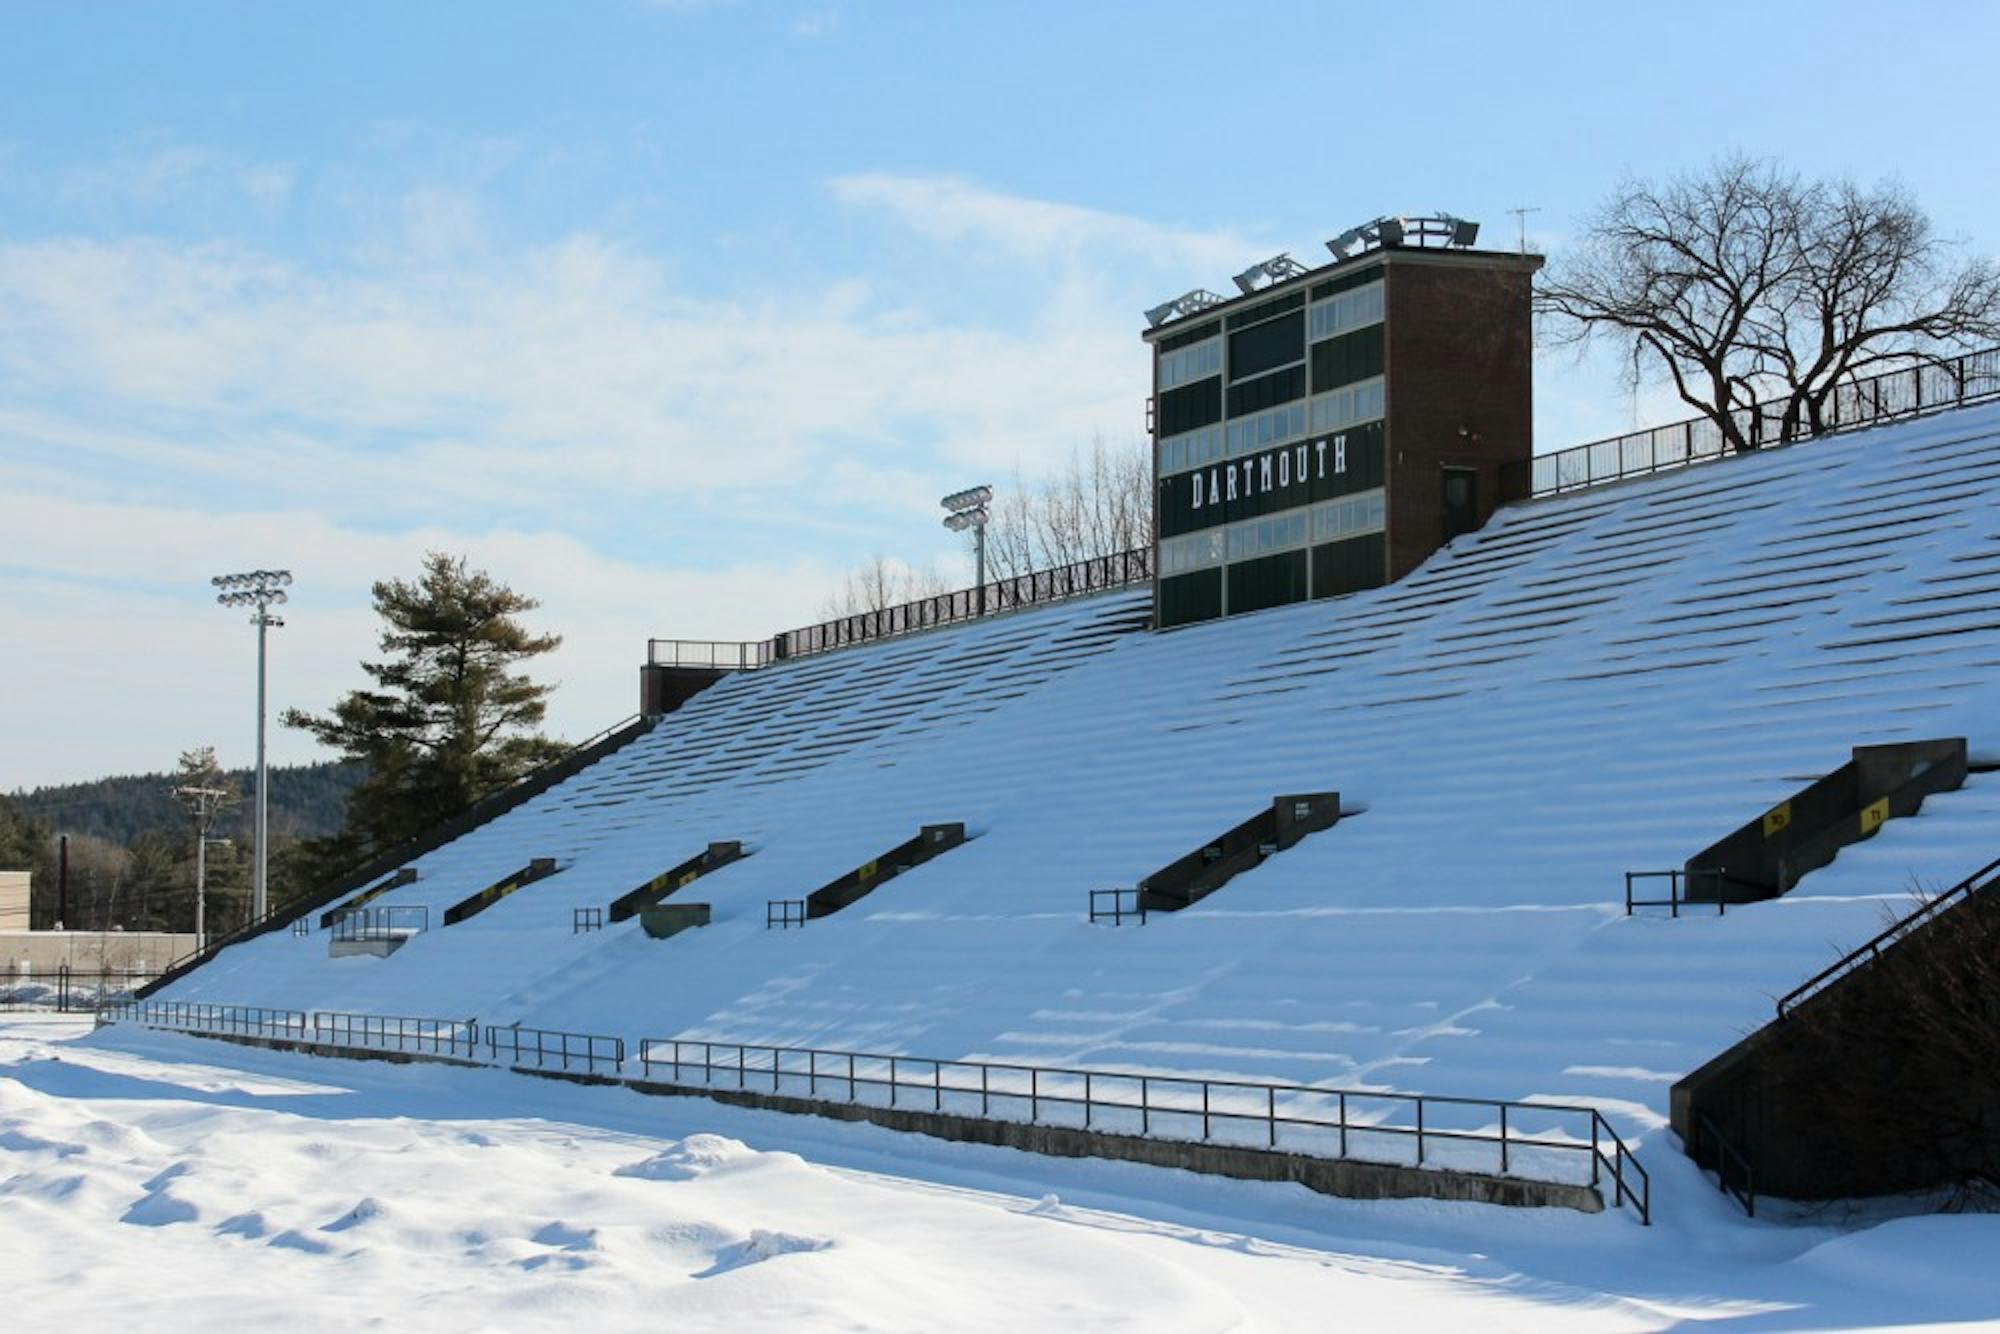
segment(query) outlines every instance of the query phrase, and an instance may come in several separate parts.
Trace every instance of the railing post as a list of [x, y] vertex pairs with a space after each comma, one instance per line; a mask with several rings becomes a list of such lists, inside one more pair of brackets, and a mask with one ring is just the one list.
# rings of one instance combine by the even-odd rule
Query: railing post
[[897, 1057], [890, 1056], [890, 1076], [891, 1108], [895, 1107], [897, 1095]]
[[941, 1074], [942, 1064], [934, 1061], [934, 1111], [941, 1111]]
[[1084, 1075], [1085, 1115], [1085, 1123], [1086, 1129], [1091, 1128], [1092, 1124], [1092, 1077], [1090, 1072], [1086, 1071]]
[[1591, 1114], [1591, 1133], [1592, 1137], [1591, 1152], [1591, 1184], [1594, 1189], [1600, 1184], [1601, 1151], [1599, 1147], [1599, 1132], [1600, 1116], [1594, 1109]]
[[1277, 1123], [1275, 1115], [1275, 1087], [1267, 1086], [1267, 1123], [1270, 1147], [1275, 1148], [1277, 1143]]
[[1339, 1138], [1339, 1156], [1344, 1159], [1348, 1156], [1348, 1132], [1347, 1099], [1346, 1092], [1338, 1094]]
[[1150, 1134], [1149, 1080], [1143, 1075], [1140, 1080], [1141, 1088], [1142, 1134]]
[[851, 1051], [847, 1057], [847, 1081], [849, 1085], [849, 1102], [857, 1102], [854, 1059], [854, 1055]]
[[817, 1091], [817, 1082], [816, 1063], [817, 1049], [808, 1050], [809, 1064], [809, 1092], [810, 1096], [816, 1097]]
[[1039, 1116], [1038, 1068], [1030, 1066], [1031, 1082], [1031, 1092], [1030, 1096], [1031, 1104], [1031, 1123], [1038, 1123]]
[[1500, 1122], [1500, 1173], [1505, 1176], [1509, 1170], [1508, 1131], [1508, 1105], [1502, 1102], [1499, 1106]]
[[989, 1103], [988, 1078], [990, 1067], [982, 1062], [980, 1067], [981, 1075], [981, 1092], [982, 1096], [981, 1107], [983, 1116], [989, 1114]]
[[1425, 1154], [1424, 1135], [1425, 1131], [1424, 1122], [1424, 1100], [1421, 1096], [1416, 1101], [1416, 1117], [1417, 1165], [1421, 1166], [1424, 1162]]
[[1205, 1079], [1202, 1083], [1202, 1116], [1203, 1140], [1207, 1141], [1210, 1137], [1211, 1130], [1210, 1119], [1210, 1083]]

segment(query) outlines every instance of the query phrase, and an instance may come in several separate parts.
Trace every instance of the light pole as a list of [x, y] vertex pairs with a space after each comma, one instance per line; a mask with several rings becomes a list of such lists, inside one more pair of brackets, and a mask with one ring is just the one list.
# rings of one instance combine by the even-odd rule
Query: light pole
[[942, 524], [954, 532], [970, 528], [975, 532], [977, 575], [975, 600], [977, 616], [985, 613], [987, 574], [985, 529], [990, 517], [989, 506], [993, 494], [990, 486], [981, 485], [944, 496], [940, 503], [949, 512]]
[[270, 614], [269, 607], [288, 601], [284, 588], [293, 582], [289, 570], [258, 570], [214, 577], [211, 584], [222, 590], [217, 597], [218, 604], [233, 607], [255, 607], [252, 622], [258, 629], [257, 748], [255, 844], [252, 921], [262, 920], [267, 910], [267, 777], [265, 743], [266, 703], [266, 631], [273, 626], [283, 627], [283, 619]]

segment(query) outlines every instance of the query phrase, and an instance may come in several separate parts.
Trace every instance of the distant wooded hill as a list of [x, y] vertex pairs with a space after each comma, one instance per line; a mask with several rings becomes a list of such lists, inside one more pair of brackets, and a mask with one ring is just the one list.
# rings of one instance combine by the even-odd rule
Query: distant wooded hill
[[[7, 799], [19, 814], [47, 821], [53, 831], [94, 836], [122, 846], [142, 832], [155, 829], [184, 829], [190, 820], [187, 810], [173, 797], [173, 776], [159, 773], [123, 776], [17, 791]], [[344, 799], [365, 773], [362, 766], [345, 761], [271, 768], [269, 817], [273, 840], [321, 838], [338, 832], [344, 820]], [[218, 836], [247, 835], [254, 820], [254, 770], [230, 771], [226, 781], [240, 793], [240, 802], [217, 826]]]

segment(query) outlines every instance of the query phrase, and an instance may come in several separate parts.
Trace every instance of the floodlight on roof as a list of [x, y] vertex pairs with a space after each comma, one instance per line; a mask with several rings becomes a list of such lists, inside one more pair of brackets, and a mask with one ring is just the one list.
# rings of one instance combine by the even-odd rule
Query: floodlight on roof
[[1479, 223], [1441, 212], [1436, 214], [1420, 216], [1404, 215], [1383, 217], [1348, 229], [1325, 244], [1336, 259], [1347, 259], [1373, 249], [1401, 247], [1413, 244], [1420, 248], [1469, 248], [1477, 242]]
[[1145, 314], [1150, 327], [1155, 328], [1177, 316], [1188, 315], [1224, 303], [1226, 299], [1215, 293], [1197, 287], [1172, 300], [1148, 309]]
[[1232, 278], [1241, 293], [1247, 295], [1256, 290], [1260, 280], [1273, 283], [1304, 275], [1307, 269], [1286, 252], [1253, 265]]

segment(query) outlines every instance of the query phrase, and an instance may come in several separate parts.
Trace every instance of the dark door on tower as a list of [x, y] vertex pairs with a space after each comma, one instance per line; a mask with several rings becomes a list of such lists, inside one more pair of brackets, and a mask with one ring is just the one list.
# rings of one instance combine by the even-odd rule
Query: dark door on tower
[[1460, 535], [1474, 531], [1478, 526], [1477, 493], [1477, 471], [1473, 469], [1446, 467], [1442, 469], [1442, 538], [1447, 543]]

